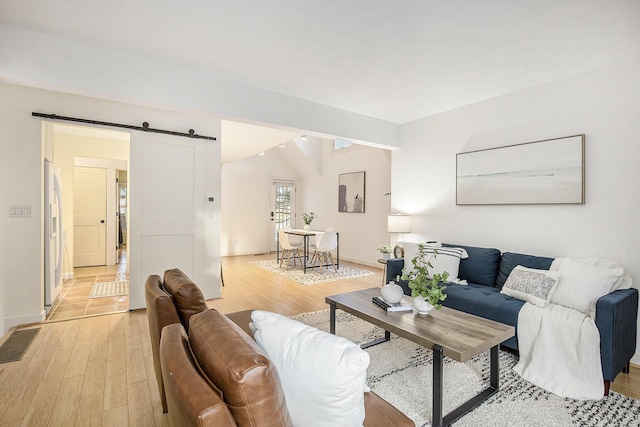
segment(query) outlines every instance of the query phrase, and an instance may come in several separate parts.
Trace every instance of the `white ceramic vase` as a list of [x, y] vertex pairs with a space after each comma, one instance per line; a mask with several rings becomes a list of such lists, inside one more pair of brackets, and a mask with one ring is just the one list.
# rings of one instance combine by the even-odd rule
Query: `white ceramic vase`
[[306, 231], [310, 231], [310, 225], [304, 225], [303, 229]]
[[427, 314], [435, 307], [426, 301], [421, 297], [414, 297], [414, 308], [417, 313], [422, 314]]
[[404, 295], [403, 289], [392, 281], [385, 285], [381, 289], [381, 295], [384, 300], [385, 301], [390, 304], [399, 303]]

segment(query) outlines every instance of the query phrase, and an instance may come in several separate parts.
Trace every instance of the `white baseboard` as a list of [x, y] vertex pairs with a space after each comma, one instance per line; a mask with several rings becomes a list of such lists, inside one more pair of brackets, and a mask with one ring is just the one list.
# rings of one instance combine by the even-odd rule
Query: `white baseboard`
[[[378, 269], [383, 269], [384, 265], [380, 263], [371, 261], [350, 258], [341, 256], [340, 259], [342, 261], [346, 261], [355, 263]], [[221, 254], [221, 258], [227, 257], [240, 256], [257, 255], [255, 256], [268, 254], [268, 252], [251, 252], [243, 253], [237, 252], [235, 253], [230, 253], [222, 255]], [[276, 253], [272, 252], [273, 256], [275, 257]]]
[[631, 360], [631, 363], [635, 365], [640, 366], [640, 353], [635, 353]]
[[68, 273], [64, 273], [63, 276], [63, 280], [69, 280], [74, 278], [74, 273], [72, 272]]
[[379, 269], [383, 269], [384, 265], [377, 262], [378, 261], [375, 262], [364, 260], [355, 259], [341, 256], [339, 261], [344, 261], [351, 262], [363, 265], [370, 267]]
[[38, 323], [40, 323], [44, 321], [46, 317], [46, 313], [44, 309], [38, 314], [28, 315], [23, 316], [11, 317], [5, 318], [3, 324], [5, 332], [12, 328], [17, 326]]

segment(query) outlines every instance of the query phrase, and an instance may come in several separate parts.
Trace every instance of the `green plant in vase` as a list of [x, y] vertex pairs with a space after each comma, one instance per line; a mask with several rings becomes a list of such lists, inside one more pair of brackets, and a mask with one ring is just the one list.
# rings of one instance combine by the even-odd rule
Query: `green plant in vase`
[[402, 279], [410, 281], [408, 285], [411, 290], [411, 295], [414, 299], [414, 307], [420, 313], [427, 313], [434, 308], [438, 310], [442, 308], [440, 302], [445, 300], [447, 296], [443, 291], [447, 287], [439, 283], [448, 281], [449, 273], [445, 271], [431, 275], [428, 269], [434, 269], [431, 261], [437, 257], [437, 250], [432, 248], [428, 248], [423, 244], [418, 244], [418, 253], [412, 260], [412, 269], [408, 271], [403, 272]]
[[313, 212], [308, 213], [304, 212], [302, 215], [302, 218], [305, 225], [304, 228], [305, 230], [309, 230], [311, 224], [313, 220], [317, 217], [315, 213]]
[[377, 251], [381, 253], [383, 258], [386, 259], [390, 258], [390, 255], [393, 249], [391, 246], [387, 245], [379, 245], [377, 249]]

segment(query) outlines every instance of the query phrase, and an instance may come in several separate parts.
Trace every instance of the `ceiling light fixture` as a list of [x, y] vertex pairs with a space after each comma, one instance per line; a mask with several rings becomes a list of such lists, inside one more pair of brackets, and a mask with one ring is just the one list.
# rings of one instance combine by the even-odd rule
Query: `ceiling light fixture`
[[306, 141], [307, 140], [307, 136], [306, 135], [303, 135], [299, 138], [303, 141]]
[[264, 156], [265, 154], [264, 150], [263, 152], [262, 150], [259, 154], [259, 156]]

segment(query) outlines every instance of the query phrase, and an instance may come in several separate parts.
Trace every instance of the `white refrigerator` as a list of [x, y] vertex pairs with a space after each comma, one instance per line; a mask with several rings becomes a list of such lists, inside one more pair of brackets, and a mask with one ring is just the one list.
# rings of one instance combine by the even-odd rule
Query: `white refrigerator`
[[60, 170], [52, 163], [45, 158], [45, 175], [44, 208], [45, 212], [44, 219], [45, 220], [44, 229], [45, 236], [44, 240], [44, 279], [45, 309], [47, 313], [55, 301], [62, 287], [63, 277], [63, 259], [65, 240], [62, 218], [62, 206], [61, 179]]

